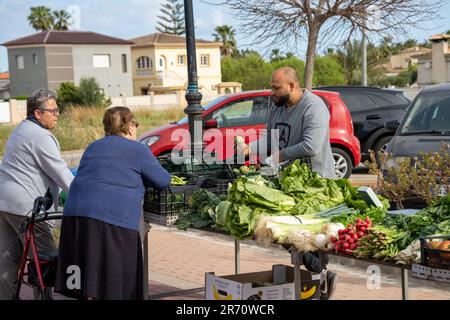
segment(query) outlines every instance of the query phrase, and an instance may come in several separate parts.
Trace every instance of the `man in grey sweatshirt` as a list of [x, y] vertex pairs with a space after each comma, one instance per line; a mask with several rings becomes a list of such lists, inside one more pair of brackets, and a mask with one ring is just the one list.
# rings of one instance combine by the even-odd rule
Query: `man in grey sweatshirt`
[[[310, 91], [301, 89], [295, 70], [289, 67], [284, 67], [274, 71], [270, 82], [274, 104], [269, 110], [266, 122], [267, 130], [260, 140], [250, 144], [250, 151], [256, 151], [257, 145], [263, 143], [267, 143], [267, 148], [271, 153], [271, 162], [275, 164], [290, 160], [301, 159], [311, 164], [311, 168], [321, 176], [328, 178], [336, 178], [334, 161], [329, 140], [329, 121], [330, 117], [328, 109], [325, 103], [321, 98]], [[278, 146], [277, 150], [270, 150], [270, 146]], [[275, 144], [271, 142], [274, 137], [278, 138]]]
[[[34, 92], [27, 100], [27, 119], [22, 122], [15, 128], [7, 142], [4, 156], [0, 168], [0, 299], [11, 299], [15, 291], [15, 282], [20, 261], [22, 248], [18, 241], [19, 238], [23, 244], [23, 236], [19, 233], [19, 228], [25, 216], [32, 208], [36, 198], [44, 195], [49, 187], [53, 196], [55, 209], [58, 201], [59, 187], [67, 193], [73, 176], [60, 155], [60, 149], [58, 141], [50, 131], [56, 127], [59, 115], [55, 94], [48, 90], [41, 89]], [[49, 223], [40, 223], [35, 226], [38, 250], [56, 249]]]
[[[301, 159], [311, 165], [311, 169], [324, 178], [336, 178], [334, 161], [329, 140], [329, 123], [330, 115], [326, 105], [322, 99], [308, 90], [300, 88], [298, 76], [293, 68], [283, 67], [276, 70], [272, 73], [270, 83], [274, 104], [269, 111], [266, 121], [266, 131], [259, 140], [252, 143], [242, 151], [246, 155], [256, 151], [259, 145], [260, 160], [264, 161], [265, 154], [260, 150], [268, 150], [271, 154], [267, 163], [275, 165], [288, 160]], [[319, 256], [309, 252], [304, 255], [303, 261], [308, 270], [321, 274], [321, 299], [331, 299], [337, 280], [337, 275], [333, 272], [327, 272], [325, 267], [328, 259], [324, 254], [324, 261], [320, 261]], [[263, 146], [264, 142], [268, 145]]]

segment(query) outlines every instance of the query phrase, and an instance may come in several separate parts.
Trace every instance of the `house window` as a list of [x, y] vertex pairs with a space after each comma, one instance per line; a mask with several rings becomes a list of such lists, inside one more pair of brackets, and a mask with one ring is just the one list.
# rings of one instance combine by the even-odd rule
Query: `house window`
[[127, 56], [126, 54], [122, 54], [121, 57], [122, 67], [122, 71], [123, 73], [127, 73]]
[[162, 67], [163, 67], [163, 63], [164, 65], [163, 60], [161, 57], [159, 61], [159, 66]]
[[200, 55], [200, 65], [205, 67], [209, 66], [209, 55], [205, 54], [201, 54], [203, 55]]
[[142, 56], [138, 58], [136, 62], [138, 70], [139, 69], [146, 69], [151, 68], [153, 67], [152, 60], [147, 56]]
[[37, 54], [33, 54], [33, 62], [35, 66], [36, 64], [37, 66], [38, 62]]
[[16, 65], [18, 69], [24, 69], [24, 57], [20, 55], [16, 55]]
[[109, 68], [110, 66], [110, 55], [108, 54], [94, 54], [93, 57], [93, 67], [96, 68]]
[[185, 65], [185, 55], [178, 55], [177, 60], [178, 65]]
[[151, 75], [151, 68], [153, 68], [153, 64], [151, 59], [147, 56], [140, 56], [136, 61], [136, 68], [137, 66], [136, 75], [139, 76], [147, 76]]

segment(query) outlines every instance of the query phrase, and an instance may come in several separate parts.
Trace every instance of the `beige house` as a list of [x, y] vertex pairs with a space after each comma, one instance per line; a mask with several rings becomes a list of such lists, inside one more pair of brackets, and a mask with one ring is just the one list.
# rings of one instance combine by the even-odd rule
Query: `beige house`
[[386, 69], [386, 75], [397, 75], [401, 72], [406, 69], [411, 65], [417, 65], [418, 61], [416, 57], [418, 55], [424, 55], [431, 53], [431, 49], [423, 47], [415, 46], [417, 47], [408, 48], [403, 50], [398, 54], [392, 55]]
[[432, 53], [420, 54], [413, 56], [418, 59], [417, 69], [418, 75], [417, 81], [418, 85], [437, 84], [450, 82], [450, 51], [448, 47], [448, 40], [450, 39], [450, 35], [444, 34], [438, 34], [430, 37], [429, 39], [432, 43]]
[[[129, 40], [135, 43], [131, 49], [132, 72], [133, 82], [133, 90], [135, 96], [142, 95], [164, 93], [178, 93], [183, 96], [188, 82], [187, 63], [186, 40], [184, 37], [161, 33], [155, 33]], [[197, 66], [199, 88], [203, 95], [218, 95], [218, 86], [221, 82], [221, 58], [220, 51], [221, 43], [197, 39], [196, 42]]]

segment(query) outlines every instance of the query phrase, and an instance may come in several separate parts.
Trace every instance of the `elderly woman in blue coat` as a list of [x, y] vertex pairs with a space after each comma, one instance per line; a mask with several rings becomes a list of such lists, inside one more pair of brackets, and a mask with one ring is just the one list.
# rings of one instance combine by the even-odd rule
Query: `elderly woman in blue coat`
[[135, 141], [138, 122], [134, 120], [132, 111], [125, 107], [113, 107], [106, 111], [103, 120], [105, 137], [90, 144], [83, 155], [76, 176], [71, 185], [65, 205], [61, 229], [56, 287], [55, 291], [70, 297], [81, 299], [143, 299], [143, 264], [141, 240], [139, 234], [140, 223], [142, 218], [142, 204], [146, 184], [158, 189], [169, 187], [170, 175], [160, 164], [148, 147]]

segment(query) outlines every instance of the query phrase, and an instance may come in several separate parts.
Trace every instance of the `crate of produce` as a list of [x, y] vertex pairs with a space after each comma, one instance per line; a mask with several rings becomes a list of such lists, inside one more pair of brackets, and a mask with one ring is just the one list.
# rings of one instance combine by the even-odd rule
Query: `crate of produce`
[[450, 235], [446, 235], [444, 236], [431, 236], [420, 238], [421, 246], [421, 264], [432, 268], [443, 269], [450, 269]]
[[144, 203], [143, 205], [144, 211], [162, 215], [179, 214], [188, 211], [189, 200], [193, 192], [194, 192], [200, 188], [204, 182], [205, 178], [186, 173], [173, 173], [172, 176], [176, 176], [180, 178], [184, 178], [187, 183], [183, 185], [172, 185], [162, 191], [151, 187], [147, 187], [144, 198]]
[[228, 196], [228, 190], [229, 184], [233, 182], [236, 177], [231, 167], [226, 167], [219, 171], [215, 172], [214, 176], [206, 177], [202, 187], [203, 188], [219, 196]]

